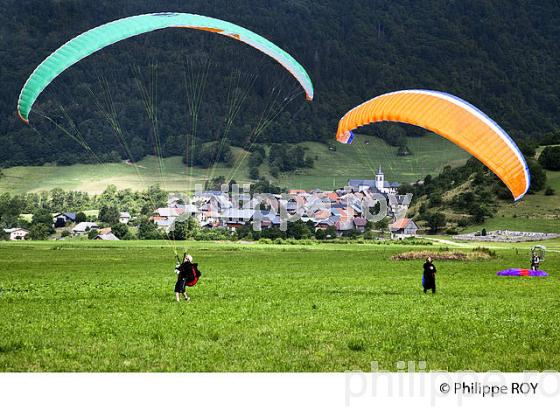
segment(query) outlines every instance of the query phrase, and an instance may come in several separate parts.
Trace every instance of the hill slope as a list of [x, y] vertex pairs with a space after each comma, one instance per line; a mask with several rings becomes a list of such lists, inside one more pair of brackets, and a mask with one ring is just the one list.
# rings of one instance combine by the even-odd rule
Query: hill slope
[[[300, 144], [306, 149], [308, 156], [315, 159], [314, 168], [300, 170], [293, 173], [282, 173], [277, 179], [270, 177], [268, 163], [261, 165], [260, 173], [282, 187], [309, 189], [317, 188], [328, 189], [344, 186], [350, 178], [373, 178], [376, 170], [381, 165], [389, 181], [412, 182], [422, 178], [427, 174], [437, 174], [446, 165], [459, 165], [465, 162], [469, 155], [446, 140], [433, 134], [429, 134], [424, 137], [407, 139], [407, 144], [414, 155], [407, 157], [396, 156], [397, 149], [374, 137], [359, 136], [352, 145], [336, 144], [336, 151], [332, 151], [324, 144], [308, 142]], [[249, 181], [246, 162], [248, 157], [246, 152], [236, 148], [235, 153], [236, 159], [234, 167], [217, 166], [215, 170], [197, 168], [187, 169], [179, 157], [164, 158], [163, 177], [160, 176], [158, 161], [153, 157], [149, 157], [137, 163], [138, 167], [122, 163], [117, 164], [57, 166], [53, 165], [13, 167], [3, 170], [4, 176], [0, 178], [0, 192], [22, 193], [49, 190], [57, 187], [69, 190], [79, 190], [91, 193], [100, 193], [109, 184], [113, 184], [122, 189], [129, 188], [136, 190], [144, 189], [150, 185], [158, 184], [164, 189], [181, 191], [193, 189], [195, 183], [200, 183], [212, 176], [224, 175], [227, 179], [233, 178], [238, 182]]]
[[484, 229], [490, 230], [503, 229], [512, 230], [541, 232], [560, 233], [560, 172], [547, 171], [547, 185], [553, 188], [557, 194], [548, 196], [541, 192], [525, 196], [520, 202], [504, 201], [500, 201], [496, 215], [483, 223], [467, 229], [468, 232]]

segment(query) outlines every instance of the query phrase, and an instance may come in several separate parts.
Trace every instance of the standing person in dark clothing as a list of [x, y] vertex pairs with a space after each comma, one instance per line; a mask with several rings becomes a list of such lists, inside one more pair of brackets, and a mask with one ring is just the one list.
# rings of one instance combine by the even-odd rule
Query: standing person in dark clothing
[[434, 295], [436, 291], [436, 279], [435, 275], [437, 270], [432, 262], [432, 258], [429, 256], [423, 266], [423, 273], [422, 284], [424, 289], [424, 293], [427, 293], [427, 289], [431, 289]]
[[180, 301], [180, 297], [182, 294], [186, 302], [190, 300], [190, 298], [186, 292], [185, 288], [188, 280], [190, 276], [192, 276], [193, 267], [192, 260], [192, 256], [185, 254], [183, 261], [180, 265], [176, 266], [177, 281], [175, 287], [176, 301], [179, 302]]

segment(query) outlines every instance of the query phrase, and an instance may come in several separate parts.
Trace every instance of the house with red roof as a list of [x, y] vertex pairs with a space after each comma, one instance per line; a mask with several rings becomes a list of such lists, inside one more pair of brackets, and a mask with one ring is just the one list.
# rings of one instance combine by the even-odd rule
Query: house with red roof
[[397, 220], [390, 225], [391, 237], [393, 239], [403, 239], [408, 237], [412, 237], [417, 235], [418, 227], [412, 219], [407, 218], [403, 218]]

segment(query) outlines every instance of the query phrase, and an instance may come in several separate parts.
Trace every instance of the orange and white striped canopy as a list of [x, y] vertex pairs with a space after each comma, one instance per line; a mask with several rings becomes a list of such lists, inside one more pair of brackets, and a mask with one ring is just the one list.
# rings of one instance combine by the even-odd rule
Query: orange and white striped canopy
[[503, 129], [480, 110], [462, 99], [446, 93], [426, 90], [403, 90], [382, 95], [365, 102], [346, 113], [339, 122], [337, 140], [342, 143], [350, 144], [354, 136], [352, 131], [361, 126], [378, 122], [389, 121], [405, 123], [418, 126], [442, 136], [467, 151], [483, 163], [503, 181], [512, 193], [516, 201], [522, 198], [530, 187], [530, 173], [526, 162], [519, 148]]

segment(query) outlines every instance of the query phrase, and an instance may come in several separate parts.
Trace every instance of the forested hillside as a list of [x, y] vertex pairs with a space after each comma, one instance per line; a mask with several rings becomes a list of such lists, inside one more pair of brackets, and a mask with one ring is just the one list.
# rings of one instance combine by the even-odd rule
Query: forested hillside
[[[503, 126], [517, 140], [540, 136], [560, 127], [560, 6], [556, 0], [463, 1], [455, 0], [346, 0], [285, 0], [206, 0], [174, 1], [1, 0], [0, 34], [0, 167], [57, 161], [64, 164], [93, 161], [80, 139], [69, 137], [77, 134], [102, 160], [139, 159], [154, 152], [155, 131], [161, 156], [183, 155], [186, 142], [230, 141], [231, 145], [247, 148], [253, 142], [333, 141], [338, 119], [351, 107], [378, 94], [405, 88], [427, 88], [451, 92], [477, 105]], [[121, 17], [159, 11], [193, 12], [230, 21], [261, 34], [293, 55], [308, 71], [315, 85], [315, 100], [308, 104], [298, 85], [283, 68], [258, 51], [230, 39], [201, 31], [170, 29], [144, 35], [110, 46], [72, 67], [55, 80], [39, 98], [31, 115], [31, 127], [26, 126], [15, 116], [19, 91], [35, 67], [62, 43], [88, 29]], [[146, 113], [142, 88], [156, 90], [157, 130]], [[126, 152], [103, 113], [112, 106], [131, 152]]]

